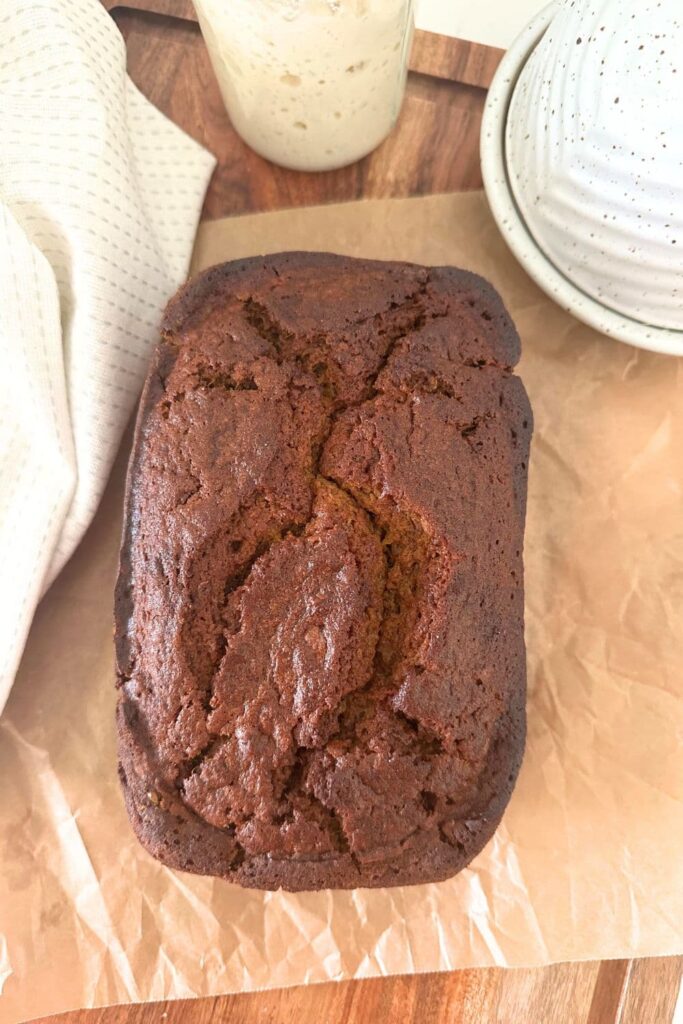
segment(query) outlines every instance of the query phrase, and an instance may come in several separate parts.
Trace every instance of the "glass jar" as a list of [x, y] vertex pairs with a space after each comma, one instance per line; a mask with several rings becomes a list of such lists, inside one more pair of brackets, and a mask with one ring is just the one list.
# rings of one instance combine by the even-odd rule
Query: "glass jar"
[[282, 166], [309, 171], [332, 169], [352, 163], [373, 150], [390, 132], [398, 116], [403, 98], [413, 23], [413, 0], [195, 0], [198, 17], [227, 110], [235, 129], [256, 152]]

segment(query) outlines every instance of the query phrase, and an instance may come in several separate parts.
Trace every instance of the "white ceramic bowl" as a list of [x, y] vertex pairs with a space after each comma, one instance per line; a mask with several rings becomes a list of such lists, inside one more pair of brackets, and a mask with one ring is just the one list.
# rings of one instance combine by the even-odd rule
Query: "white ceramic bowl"
[[[601, 332], [642, 348], [675, 355], [683, 355], [683, 331], [650, 324], [620, 311], [591, 295], [577, 283], [571, 271], [563, 273], [537, 241], [515, 198], [507, 163], [506, 136], [510, 104], [521, 73], [561, 5], [555, 1], [539, 13], [522, 32], [503, 59], [488, 94], [481, 135], [481, 155], [484, 183], [493, 214], [506, 241], [517, 258], [537, 284], [565, 309]], [[566, 223], [569, 244], [576, 239], [571, 238], [572, 224]]]

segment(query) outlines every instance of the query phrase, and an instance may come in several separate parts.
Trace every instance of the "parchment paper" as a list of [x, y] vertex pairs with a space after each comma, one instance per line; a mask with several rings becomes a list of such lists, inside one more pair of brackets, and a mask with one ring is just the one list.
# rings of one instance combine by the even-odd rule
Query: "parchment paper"
[[320, 248], [367, 256], [457, 264], [480, 271], [495, 281], [517, 322], [525, 345], [521, 370], [536, 413], [526, 542], [529, 733], [526, 757], [512, 802], [497, 835], [468, 871], [444, 884], [389, 890], [307, 894], [263, 894], [165, 869], [139, 847], [127, 823], [115, 771], [111, 596], [120, 526], [125, 449], [119, 460], [101, 509], [82, 546], [39, 607], [18, 680], [0, 725], [0, 939], [1, 1019], [6, 1022], [76, 1006], [212, 994], [356, 976], [494, 965], [536, 965], [573, 958], [625, 957], [683, 952], [683, 375], [680, 361], [631, 349], [581, 326], [542, 295], [515, 263], [495, 229], [481, 194], [380, 201], [246, 217], [202, 226], [194, 268], [227, 258], [288, 248]]

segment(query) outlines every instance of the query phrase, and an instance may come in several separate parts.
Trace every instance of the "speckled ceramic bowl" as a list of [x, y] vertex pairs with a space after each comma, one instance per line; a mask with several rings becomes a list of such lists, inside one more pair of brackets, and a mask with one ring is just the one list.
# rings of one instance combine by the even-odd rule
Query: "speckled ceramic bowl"
[[[512, 251], [537, 283], [563, 307], [602, 332], [640, 347], [683, 356], [683, 298], [683, 173], [667, 177], [661, 169], [674, 166], [683, 131], [679, 131], [672, 160], [654, 160], [640, 175], [646, 197], [652, 182], [652, 199], [640, 198], [629, 175], [635, 167], [617, 169], [616, 146], [624, 145], [629, 123], [607, 120], [609, 131], [593, 127], [608, 93], [601, 87], [602, 98], [597, 105], [584, 95], [580, 106], [587, 111], [588, 121], [574, 133], [579, 90], [572, 91], [564, 76], [577, 72], [546, 63], [546, 54], [554, 45], [555, 18], [565, 14], [570, 5], [555, 1], [534, 18], [505, 55], [489, 92], [482, 129], [481, 152], [484, 181], [492, 211]], [[676, 192], [669, 216], [662, 219], [662, 186], [666, 192], [667, 182]], [[590, 174], [574, 167], [587, 150], [598, 172]], [[548, 111], [531, 125], [533, 103], [537, 111], [545, 87]], [[649, 207], [658, 211], [640, 233], [631, 228], [646, 216]], [[570, 144], [557, 140], [560, 123], [564, 123]], [[583, 0], [582, 9], [594, 13], [595, 5]], [[585, 40], [577, 34], [572, 45], [579, 49]], [[595, 151], [584, 145], [588, 137], [598, 144]], [[602, 0], [601, 12], [612, 6], [610, 0]], [[681, 258], [669, 258], [666, 245]], [[547, 146], [560, 157], [550, 159]], [[560, 102], [566, 119], [557, 115]], [[518, 159], [513, 168], [511, 157], [516, 151]], [[548, 163], [554, 165], [553, 175], [548, 175]], [[683, 100], [677, 113], [679, 127]], [[542, 143], [530, 145], [541, 134]], [[555, 93], [555, 81], [564, 81]], [[533, 154], [543, 154], [537, 164]]]

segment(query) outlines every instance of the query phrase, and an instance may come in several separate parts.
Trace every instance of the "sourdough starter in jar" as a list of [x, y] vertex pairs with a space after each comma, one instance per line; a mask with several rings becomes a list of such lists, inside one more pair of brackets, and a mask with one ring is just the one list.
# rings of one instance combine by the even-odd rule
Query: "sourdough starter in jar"
[[349, 164], [373, 150], [389, 133], [399, 113], [405, 85], [407, 60], [412, 32], [412, 0], [194, 0], [202, 30], [230, 118], [236, 130], [256, 152], [280, 165], [305, 170], [325, 170]]

